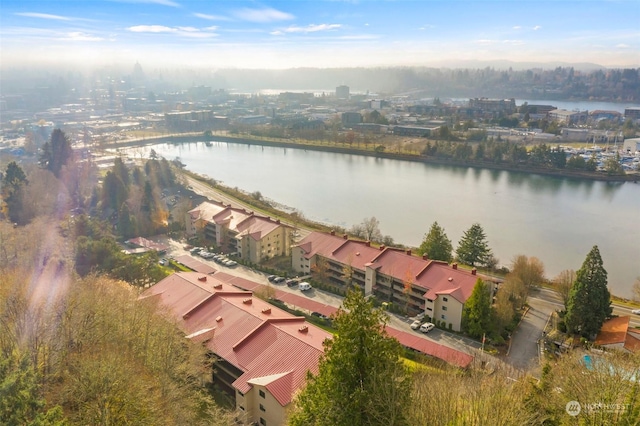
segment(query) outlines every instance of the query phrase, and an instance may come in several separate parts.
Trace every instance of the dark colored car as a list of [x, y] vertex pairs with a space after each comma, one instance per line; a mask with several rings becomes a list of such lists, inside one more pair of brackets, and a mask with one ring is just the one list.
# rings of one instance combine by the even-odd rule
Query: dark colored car
[[298, 284], [298, 280], [293, 278], [289, 279], [288, 278], [285, 282], [287, 286], [292, 287], [290, 286], [294, 286]]

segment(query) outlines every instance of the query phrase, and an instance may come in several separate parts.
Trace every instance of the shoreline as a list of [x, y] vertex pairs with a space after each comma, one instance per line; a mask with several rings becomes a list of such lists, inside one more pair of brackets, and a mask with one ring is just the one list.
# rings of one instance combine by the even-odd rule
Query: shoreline
[[628, 182], [637, 183], [640, 179], [640, 174], [610, 175], [603, 173], [595, 173], [580, 171], [568, 171], [564, 169], [556, 169], [538, 168], [523, 166], [511, 166], [504, 164], [477, 161], [463, 162], [442, 158], [387, 152], [379, 152], [332, 145], [316, 145], [293, 142], [275, 141], [260, 139], [250, 139], [241, 137], [221, 136], [214, 135], [208, 138], [200, 133], [164, 136], [144, 139], [136, 139], [118, 143], [115, 148], [153, 145], [164, 143], [185, 143], [202, 141], [207, 142], [220, 142], [298, 149], [356, 155], [369, 157], [398, 160], [457, 167], [465, 167], [549, 176], [561, 178], [621, 183]]

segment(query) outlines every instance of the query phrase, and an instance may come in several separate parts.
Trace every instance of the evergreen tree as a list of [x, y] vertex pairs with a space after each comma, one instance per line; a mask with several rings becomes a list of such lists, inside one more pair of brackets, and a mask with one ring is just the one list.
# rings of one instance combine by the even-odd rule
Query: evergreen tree
[[319, 373], [315, 376], [309, 374], [306, 387], [296, 398], [294, 411], [289, 419], [289, 425], [299, 426], [372, 425], [408, 425], [407, 416], [410, 409], [410, 394], [411, 384], [409, 375], [400, 358], [402, 350], [398, 342], [386, 334], [383, 326], [389, 318], [379, 309], [374, 309], [371, 301], [366, 299], [359, 291], [350, 291], [344, 301], [343, 306], [334, 319], [337, 330], [334, 338], [325, 342], [325, 353], [319, 365]]
[[20, 222], [22, 200], [23, 190], [24, 186], [28, 184], [28, 181], [24, 172], [20, 166], [14, 161], [13, 161], [8, 164], [5, 172], [2, 176], [0, 184], [1, 192], [5, 205], [3, 205], [3, 212], [9, 217], [12, 222]]
[[462, 325], [463, 329], [472, 337], [479, 338], [490, 331], [492, 321], [491, 302], [491, 292], [489, 287], [479, 277], [471, 294], [463, 308]]
[[474, 223], [464, 234], [460, 241], [456, 253], [457, 259], [461, 262], [473, 266], [479, 265], [482, 266], [486, 266], [491, 263], [492, 253], [486, 240], [486, 236], [483, 229], [479, 223]]
[[598, 247], [594, 246], [589, 253], [581, 267], [576, 273], [576, 279], [570, 291], [565, 320], [569, 332], [580, 334], [584, 337], [592, 339], [600, 330], [605, 320], [611, 316], [612, 311], [610, 295], [607, 285], [607, 273], [603, 266], [603, 262]]
[[136, 230], [134, 217], [130, 213], [129, 207], [125, 201], [122, 205], [118, 215], [118, 223], [117, 227], [119, 235], [123, 238], [127, 239], [135, 236]]
[[426, 254], [429, 259], [446, 261], [447, 262], [451, 262], [453, 249], [451, 241], [445, 233], [443, 228], [436, 221], [432, 225], [428, 233], [426, 234], [424, 239], [418, 250], [419, 255]]
[[43, 151], [39, 159], [40, 166], [54, 173], [55, 177], [59, 177], [63, 166], [67, 165], [73, 157], [73, 152], [70, 141], [64, 132], [59, 129], [54, 129], [52, 133], [50, 141], [45, 143], [42, 149]]

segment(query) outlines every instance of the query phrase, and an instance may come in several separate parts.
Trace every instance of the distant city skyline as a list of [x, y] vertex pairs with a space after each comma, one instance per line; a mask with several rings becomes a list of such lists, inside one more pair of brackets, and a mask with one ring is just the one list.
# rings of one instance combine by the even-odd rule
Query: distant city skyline
[[0, 23], [1, 67], [45, 64], [85, 66], [98, 65], [131, 65], [137, 61], [145, 67], [181, 68], [186, 67], [234, 68], [357, 67], [380, 66], [454, 66], [475, 61], [506, 61], [536, 63], [591, 63], [609, 67], [640, 67], [640, 2], [630, 0], [556, 1], [368, 1], [364, 0], [270, 1], [118, 0], [102, 1], [2, 0]]

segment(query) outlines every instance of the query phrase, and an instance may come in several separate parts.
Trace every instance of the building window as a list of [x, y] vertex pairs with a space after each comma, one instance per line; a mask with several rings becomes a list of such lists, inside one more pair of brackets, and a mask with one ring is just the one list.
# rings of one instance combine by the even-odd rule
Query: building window
[[443, 297], [443, 302], [447, 302], [448, 300], [448, 298], [447, 297]]
[[259, 407], [260, 411], [265, 412], [266, 410], [262, 404], [259, 404]]
[[259, 390], [259, 395], [261, 398], [265, 398], [265, 392], [263, 390]]
[[242, 406], [241, 406], [238, 408], [242, 411], [245, 411], [245, 408]]
[[426, 309], [429, 311], [433, 311], [433, 309], [429, 307]]
[[446, 318], [446, 317], [443, 313], [441, 316], [441, 319], [445, 320]]
[[266, 426], [266, 421], [262, 418], [260, 418], [260, 425], [265, 426]]
[[442, 308], [443, 311], [446, 311], [447, 309], [446, 305], [445, 307], [444, 305]]

